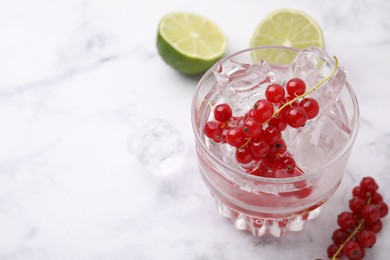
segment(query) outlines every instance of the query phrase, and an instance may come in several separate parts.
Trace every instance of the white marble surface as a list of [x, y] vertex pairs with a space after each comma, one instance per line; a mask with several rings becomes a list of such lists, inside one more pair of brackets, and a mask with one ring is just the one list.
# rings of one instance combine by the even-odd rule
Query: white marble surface
[[[257, 1], [243, 0], [235, 3], [221, 0], [205, 1], [176, 0], [172, 1], [89, 0], [0, 0], [0, 260], [43, 259], [232, 259], [326, 259], [326, 251], [332, 231], [336, 228], [336, 215], [347, 207], [351, 189], [363, 175], [372, 175], [377, 179], [386, 200], [390, 202], [390, 123], [388, 119], [390, 91], [389, 83], [390, 61], [390, 2], [386, 0], [304, 1]], [[361, 126], [345, 177], [339, 189], [325, 206], [319, 218], [309, 223], [304, 232], [287, 236], [283, 241], [260, 240], [233, 229], [230, 223], [217, 214], [213, 202], [199, 176], [195, 158], [190, 120], [190, 104], [198, 80], [180, 75], [164, 64], [158, 55], [155, 46], [157, 23], [163, 15], [172, 11], [192, 11], [208, 16], [222, 27], [229, 39], [228, 54], [248, 46], [251, 35], [257, 24], [266, 14], [280, 7], [294, 7], [309, 12], [323, 28], [328, 52], [337, 56], [349, 73], [348, 77], [355, 89], [361, 105]], [[166, 147], [179, 154], [160, 171], [153, 160], [146, 166], [143, 145], [138, 149], [127, 149], [128, 138], [148, 131], [159, 119], [177, 129], [166, 146], [163, 140], [148, 149]], [[388, 218], [373, 250], [367, 250], [367, 259], [387, 259], [390, 254], [390, 224]]]

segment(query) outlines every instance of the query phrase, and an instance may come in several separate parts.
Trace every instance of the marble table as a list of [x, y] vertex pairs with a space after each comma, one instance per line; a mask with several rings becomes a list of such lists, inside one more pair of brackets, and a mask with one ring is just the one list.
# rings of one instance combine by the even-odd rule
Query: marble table
[[[220, 0], [206, 1], [175, 0], [171, 1], [89, 0], [34, 0], [0, 1], [0, 260], [93, 259], [214, 259], [326, 259], [326, 252], [338, 213], [346, 209], [352, 187], [365, 175], [375, 176], [386, 201], [390, 202], [390, 123], [388, 119], [390, 91], [389, 83], [390, 63], [390, 2], [385, 0], [305, 1], [242, 1], [235, 3]], [[361, 127], [344, 178], [339, 189], [323, 208], [321, 215], [309, 223], [303, 232], [290, 234], [280, 241], [253, 238], [246, 233], [234, 230], [230, 222], [218, 215], [213, 201], [201, 180], [196, 163], [190, 117], [191, 100], [198, 79], [178, 74], [162, 61], [155, 47], [157, 24], [162, 15], [172, 11], [192, 11], [211, 18], [223, 28], [229, 40], [228, 53], [248, 47], [251, 35], [261, 19], [273, 10], [284, 7], [294, 7], [310, 13], [323, 28], [327, 52], [337, 56], [348, 72], [348, 79], [355, 89], [361, 107]], [[390, 256], [390, 223], [387, 218], [374, 248], [367, 251], [366, 259], [385, 260]], [[141, 136], [152, 131], [159, 133], [147, 142], [139, 142]]]

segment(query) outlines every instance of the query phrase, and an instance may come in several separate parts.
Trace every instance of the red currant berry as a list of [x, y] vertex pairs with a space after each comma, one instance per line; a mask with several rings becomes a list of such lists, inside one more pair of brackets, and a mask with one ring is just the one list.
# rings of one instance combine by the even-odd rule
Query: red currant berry
[[286, 144], [283, 139], [281, 139], [278, 141], [270, 147], [270, 152], [272, 153], [281, 155], [286, 152], [287, 148]]
[[376, 205], [375, 205], [379, 210], [380, 214], [380, 218], [381, 218], [385, 217], [388, 213], [389, 209], [387, 204], [384, 202], [382, 202], [380, 203]]
[[285, 91], [283, 87], [281, 85], [277, 84], [272, 84], [268, 86], [265, 92], [266, 99], [273, 103], [277, 103], [276, 104], [281, 102], [285, 96]]
[[295, 195], [298, 198], [305, 198], [311, 194], [312, 190], [312, 188], [308, 187], [309, 188], [305, 188], [297, 191]]
[[383, 202], [383, 198], [380, 193], [376, 193], [372, 196], [371, 200], [371, 204], [378, 204], [382, 202]]
[[270, 119], [274, 111], [274, 108], [271, 102], [265, 99], [260, 99], [254, 104], [253, 111], [253, 116], [259, 123], [263, 123]]
[[334, 257], [338, 257], [335, 259], [341, 259], [341, 258], [343, 255], [343, 251], [342, 251], [338, 254], [336, 255], [338, 256], [335, 255], [339, 248], [340, 247], [334, 244], [333, 244], [328, 247], [327, 252], [328, 256], [330, 259]]
[[361, 182], [360, 185], [362, 191], [364, 192], [368, 192], [372, 194], [375, 194], [378, 188], [378, 186], [374, 179], [375, 178], [369, 177], [364, 177]]
[[286, 117], [287, 124], [294, 128], [298, 128], [303, 126], [306, 122], [308, 118], [306, 111], [301, 107], [293, 107], [287, 112]]
[[346, 230], [354, 228], [356, 223], [356, 219], [354, 215], [350, 212], [343, 212], [339, 214], [337, 218], [338, 225], [343, 229]]
[[361, 248], [361, 255], [359, 259], [359, 260], [363, 260], [365, 258], [366, 252], [365, 254], [365, 249], [363, 248]]
[[230, 120], [232, 116], [232, 111], [231, 107], [227, 104], [220, 104], [216, 106], [214, 110], [214, 115], [215, 119], [221, 122], [226, 122]]
[[223, 143], [224, 141], [222, 135], [219, 135], [213, 138], [214, 143], [215, 142], [219, 143]]
[[280, 114], [277, 115], [271, 118], [268, 125], [276, 127], [278, 130], [282, 131], [286, 129], [287, 125], [287, 123], [284, 117]]
[[319, 105], [317, 101], [315, 99], [311, 98], [304, 98], [299, 104], [306, 112], [309, 120], [317, 116], [319, 112]]
[[280, 168], [280, 163], [277, 159], [273, 159], [265, 157], [262, 161], [261, 164], [264, 167], [271, 171], [276, 170]]
[[[293, 107], [294, 107], [298, 106], [298, 102], [296, 101], [293, 102], [285, 106], [278, 114], [279, 115], [283, 118], [285, 122], [286, 120], [286, 116], [289, 110]], [[294, 99], [293, 98], [288, 96], [283, 100], [279, 106], [279, 109], [287, 103]]]
[[263, 133], [262, 125], [253, 119], [253, 118], [249, 118], [245, 120], [243, 125], [243, 129], [246, 136], [255, 139], [260, 139]]
[[290, 80], [289, 80], [286, 85], [287, 94], [293, 97], [299, 96], [304, 94], [306, 90], [306, 85], [304, 81], [298, 78], [294, 78]]
[[245, 144], [246, 140], [245, 139], [245, 134], [242, 128], [238, 127], [232, 127], [234, 128], [230, 128], [227, 134], [226, 140], [228, 141], [226, 142], [233, 146], [238, 148]]
[[373, 222], [377, 221], [380, 217], [380, 212], [378, 208], [374, 205], [365, 205], [362, 209], [361, 214], [362, 218], [366, 221], [369, 222]]
[[355, 213], [359, 214], [360, 213], [362, 209], [366, 204], [364, 200], [358, 197], [353, 197], [349, 202], [349, 206], [352, 212]]
[[354, 241], [350, 241], [346, 243], [344, 249], [344, 254], [350, 259], [361, 259], [362, 254], [363, 256], [362, 249], [358, 243]]
[[206, 136], [212, 139], [217, 138], [217, 137], [222, 135], [222, 130], [220, 122], [210, 121], [206, 123], [204, 127], [204, 132]]
[[340, 245], [344, 243], [350, 235], [348, 231], [341, 229], [337, 229], [333, 232], [332, 237], [332, 239], [335, 244], [336, 245]]
[[261, 158], [267, 154], [269, 150], [269, 146], [263, 141], [258, 141], [260, 142], [255, 142], [251, 143], [251, 149], [252, 153], [255, 158]]
[[272, 126], [269, 126], [264, 130], [263, 139], [267, 144], [271, 145], [276, 144], [280, 139], [281, 141], [281, 133], [277, 128]]
[[357, 241], [362, 248], [368, 248], [374, 246], [374, 245], [376, 242], [376, 236], [374, 232], [369, 230], [364, 230], [360, 232], [356, 235], [356, 237]]
[[380, 219], [374, 222], [365, 222], [364, 225], [364, 229], [366, 230], [370, 230], [374, 232], [375, 233], [379, 233], [382, 229], [382, 225], [383, 225], [381, 220]]
[[287, 169], [285, 170], [289, 173], [292, 173], [296, 165], [295, 160], [290, 156], [285, 156], [280, 159], [282, 168]]
[[354, 187], [352, 191], [352, 195], [355, 197], [358, 197], [363, 198], [362, 196], [362, 192], [360, 186], [355, 186], [357, 187]]
[[246, 164], [250, 163], [253, 159], [253, 155], [249, 147], [245, 146], [247, 147], [243, 147], [236, 149], [236, 151], [235, 155], [238, 162], [242, 164]]

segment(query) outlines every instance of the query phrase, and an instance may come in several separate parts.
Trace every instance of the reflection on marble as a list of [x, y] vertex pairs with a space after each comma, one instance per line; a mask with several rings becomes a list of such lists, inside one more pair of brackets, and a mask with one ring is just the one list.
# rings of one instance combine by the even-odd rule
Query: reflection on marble
[[[241, 1], [239, 8], [222, 0], [206, 1], [177, 0], [166, 2], [147, 0], [135, 3], [129, 0], [98, 1], [78, 0], [58, 1], [40, 0], [0, 1], [0, 191], [0, 260], [44, 259], [326, 259], [325, 250], [329, 243], [337, 214], [347, 207], [351, 189], [363, 175], [372, 175], [379, 181], [384, 198], [390, 202], [390, 176], [390, 123], [385, 113], [390, 110], [388, 79], [390, 68], [390, 2], [384, 0], [308, 1]], [[217, 214], [214, 203], [199, 176], [194, 153], [190, 114], [191, 99], [197, 80], [177, 74], [161, 61], [155, 47], [156, 28], [160, 17], [170, 11], [192, 11], [210, 17], [222, 27], [229, 39], [228, 53], [247, 47], [254, 28], [263, 16], [280, 7], [294, 7], [309, 12], [323, 27], [328, 52], [337, 56], [348, 72], [348, 78], [355, 89], [361, 105], [361, 126], [346, 174], [340, 188], [324, 207], [320, 216], [308, 224], [304, 232], [289, 234], [281, 241], [255, 239], [245, 233], [234, 230], [228, 222]], [[127, 141], [130, 134], [155, 119], [161, 119], [174, 127], [187, 148], [169, 174], [160, 176], [153, 174], [127, 150]], [[367, 259], [386, 259], [390, 253], [389, 220], [384, 220], [384, 227], [373, 250], [367, 250]]]

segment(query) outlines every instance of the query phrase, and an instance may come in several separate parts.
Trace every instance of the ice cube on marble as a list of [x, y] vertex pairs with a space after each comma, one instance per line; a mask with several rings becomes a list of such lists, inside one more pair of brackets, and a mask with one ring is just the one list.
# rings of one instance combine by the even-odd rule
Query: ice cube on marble
[[244, 113], [248, 110], [248, 106], [251, 106], [255, 102], [257, 97], [264, 96], [265, 89], [270, 84], [276, 82], [276, 77], [267, 63], [262, 60], [255, 64], [240, 63], [229, 59], [218, 64], [215, 68], [214, 74], [218, 83], [218, 86], [222, 94], [232, 106], [233, 111], [235, 115], [240, 115]]
[[[298, 53], [298, 54], [290, 66], [293, 76], [300, 78], [305, 81], [308, 90], [332, 73], [336, 65], [335, 59], [319, 48], [315, 47], [309, 47]], [[346, 80], [346, 71], [340, 66], [339, 66], [335, 75], [332, 76], [329, 80], [325, 82], [314, 91], [307, 96], [312, 97], [318, 101], [321, 110], [325, 110], [337, 100]]]
[[172, 126], [169, 122], [161, 119], [156, 119], [140, 127], [130, 134], [128, 138], [127, 145], [129, 152], [136, 158], [151, 172], [156, 175], [165, 176], [169, 175], [175, 172], [175, 169], [185, 161], [185, 157], [188, 147], [187, 143], [178, 130]]

